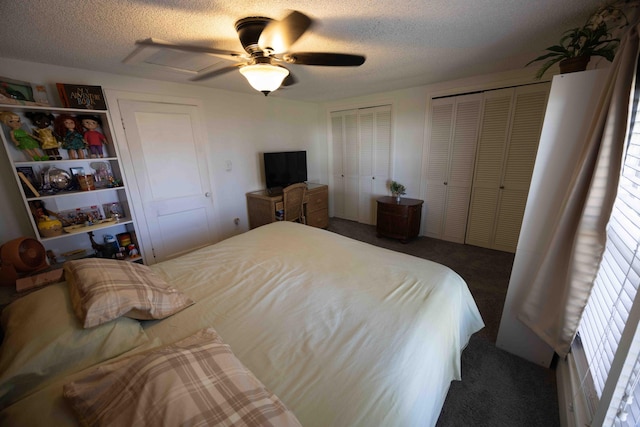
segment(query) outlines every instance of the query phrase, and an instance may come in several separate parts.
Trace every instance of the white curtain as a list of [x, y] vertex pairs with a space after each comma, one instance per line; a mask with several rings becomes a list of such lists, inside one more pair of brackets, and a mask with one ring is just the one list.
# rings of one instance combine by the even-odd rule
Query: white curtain
[[[543, 260], [524, 298], [519, 318], [562, 357], [568, 353], [581, 319], [605, 246], [606, 228], [615, 198], [628, 127], [630, 97], [639, 51], [639, 25], [635, 23], [623, 39], [611, 68], [582, 152], [576, 153], [579, 159], [555, 226], [553, 237], [545, 250]], [[545, 191], [545, 188], [531, 188], [530, 191]]]

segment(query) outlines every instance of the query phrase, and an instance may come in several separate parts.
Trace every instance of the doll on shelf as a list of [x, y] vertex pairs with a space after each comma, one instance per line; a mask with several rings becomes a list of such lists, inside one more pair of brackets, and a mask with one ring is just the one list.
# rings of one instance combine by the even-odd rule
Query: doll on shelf
[[84, 138], [87, 142], [90, 156], [92, 158], [100, 158], [104, 157], [102, 144], [108, 144], [108, 140], [101, 132], [97, 130], [101, 125], [100, 119], [96, 116], [79, 116], [83, 127], [85, 127]]
[[50, 113], [38, 112], [26, 112], [25, 114], [36, 127], [33, 132], [35, 137], [39, 139], [42, 150], [48, 155], [50, 159], [61, 160], [62, 158], [59, 151], [60, 143], [50, 127], [54, 120], [54, 116]]
[[29, 156], [31, 160], [47, 160], [50, 158], [42, 152], [37, 138], [29, 135], [29, 133], [22, 129], [22, 125], [20, 117], [12, 112], [4, 111], [0, 113], [0, 120], [11, 129], [10, 134], [11, 139], [17, 148], [24, 151]]
[[86, 142], [83, 137], [82, 133], [77, 130], [81, 128], [81, 123], [76, 117], [66, 114], [61, 114], [54, 119], [54, 132], [62, 141], [62, 148], [68, 151], [69, 159], [82, 159], [86, 158], [84, 150], [86, 147]]

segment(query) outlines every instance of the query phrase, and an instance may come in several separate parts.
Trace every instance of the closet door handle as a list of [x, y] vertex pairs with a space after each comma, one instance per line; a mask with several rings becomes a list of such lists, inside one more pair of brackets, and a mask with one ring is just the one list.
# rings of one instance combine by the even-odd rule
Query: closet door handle
[[505, 188], [504, 185], [502, 185], [498, 188], [503, 189]]
[[444, 185], [448, 185], [448, 182], [444, 182]]

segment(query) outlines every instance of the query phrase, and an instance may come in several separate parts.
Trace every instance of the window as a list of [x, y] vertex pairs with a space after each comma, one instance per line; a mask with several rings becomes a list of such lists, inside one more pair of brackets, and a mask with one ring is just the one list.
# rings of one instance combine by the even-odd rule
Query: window
[[581, 387], [588, 405], [593, 425], [635, 426], [640, 425], [640, 388], [638, 384], [640, 377], [640, 334], [638, 330], [638, 318], [640, 314], [640, 296], [638, 292], [640, 280], [640, 120], [633, 118], [630, 136], [623, 163], [617, 195], [607, 229], [607, 240], [604, 254], [590, 298], [584, 312], [573, 349], [581, 379]]

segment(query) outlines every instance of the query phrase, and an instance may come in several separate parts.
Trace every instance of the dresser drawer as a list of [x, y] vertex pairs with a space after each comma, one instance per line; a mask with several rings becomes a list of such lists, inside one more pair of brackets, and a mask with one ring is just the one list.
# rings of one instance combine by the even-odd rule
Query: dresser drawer
[[307, 213], [313, 212], [321, 210], [328, 210], [328, 190], [325, 188], [308, 192], [308, 198], [306, 206]]
[[378, 210], [379, 214], [386, 215], [396, 216], [401, 217], [407, 217], [410, 209], [410, 207], [401, 205], [391, 204], [378, 204]]
[[328, 209], [325, 208], [311, 212], [308, 212], [306, 216], [306, 224], [313, 227], [324, 228], [328, 227]]

